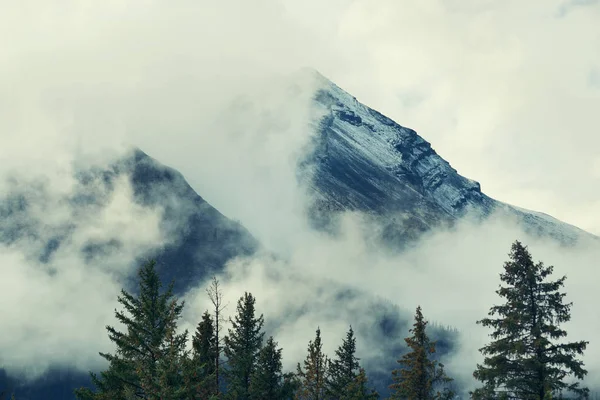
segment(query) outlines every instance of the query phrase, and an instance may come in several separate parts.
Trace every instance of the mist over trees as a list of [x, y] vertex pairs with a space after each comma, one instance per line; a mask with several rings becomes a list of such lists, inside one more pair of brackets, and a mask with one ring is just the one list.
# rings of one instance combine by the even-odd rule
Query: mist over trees
[[453, 380], [447, 376], [444, 370], [444, 366], [430, 357], [435, 351], [435, 342], [431, 341], [426, 332], [426, 326], [428, 322], [424, 320], [420, 305], [416, 310], [414, 326], [410, 331], [413, 335], [405, 339], [407, 345], [410, 351], [402, 356], [397, 362], [403, 367], [392, 371], [393, 383], [389, 388], [393, 390], [390, 399], [409, 399], [420, 400], [435, 399], [442, 400], [454, 398], [454, 392], [447, 386]]
[[[230, 327], [226, 335], [222, 334], [225, 306], [219, 281], [214, 277], [206, 291], [213, 309], [204, 311], [192, 337], [185, 331], [178, 334], [177, 327], [184, 305], [173, 294], [173, 282], [164, 291], [153, 262], [149, 261], [140, 268], [138, 276], [139, 294], [135, 296], [123, 290], [118, 300], [123, 309], [115, 311], [115, 318], [125, 326], [123, 333], [110, 326], [106, 327], [110, 339], [115, 345], [115, 353], [99, 355], [108, 361], [108, 368], [98, 375], [90, 373], [94, 389], [82, 388], [74, 390], [78, 400], [128, 400], [137, 399], [160, 400], [238, 399], [245, 400], [370, 400], [381, 398], [370, 384], [367, 373], [356, 356], [357, 341], [351, 325], [332, 357], [324, 353], [321, 331], [317, 326], [314, 339], [308, 342], [305, 359], [297, 363], [296, 371], [283, 371], [281, 349], [273, 335], [265, 339], [264, 316], [255, 309], [256, 297], [247, 292], [238, 300], [235, 315], [228, 319]], [[567, 332], [559, 328], [559, 324], [569, 321], [572, 303], [563, 303], [564, 293], [558, 291], [563, 287], [566, 277], [550, 282], [553, 267], [534, 262], [526, 247], [517, 241], [513, 245], [500, 279], [503, 284], [496, 292], [505, 302], [491, 307], [489, 317], [475, 322], [492, 329], [491, 342], [482, 348], [483, 363], [477, 365], [473, 377], [483, 385], [468, 394], [474, 400], [495, 399], [547, 400], [554, 398], [589, 398], [589, 390], [567, 378], [583, 379], [587, 373], [577, 356], [584, 354], [588, 341], [566, 342]], [[390, 399], [421, 400], [443, 400], [457, 398], [455, 382], [445, 372], [444, 365], [435, 358], [436, 342], [429, 339], [426, 321], [420, 306], [416, 309], [413, 326], [405, 340], [408, 349], [402, 354], [389, 354], [397, 359], [398, 367], [389, 373]]]

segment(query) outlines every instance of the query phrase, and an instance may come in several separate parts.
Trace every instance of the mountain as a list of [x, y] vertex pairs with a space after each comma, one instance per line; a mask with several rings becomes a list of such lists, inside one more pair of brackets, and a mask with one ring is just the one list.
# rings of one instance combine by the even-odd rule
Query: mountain
[[[163, 165], [140, 150], [136, 149], [108, 165], [89, 168], [75, 168], [74, 189], [55, 200], [51, 187], [57, 183], [41, 180], [26, 182], [10, 179], [8, 192], [0, 197], [0, 244], [14, 246], [23, 241], [28, 244], [27, 256], [32, 257], [32, 266], [37, 260], [49, 275], [56, 273], [49, 266], [63, 245], [80, 253], [80, 258], [88, 268], [95, 268], [94, 260], [99, 257], [108, 258], [126, 249], [117, 237], [86, 241], [82, 243], [73, 240], [79, 229], [86, 229], [108, 204], [117, 187], [119, 179], [126, 179], [131, 186], [135, 204], [147, 210], [158, 209], [162, 211], [160, 229], [166, 241], [158, 247], [147, 248], [135, 255], [132, 268], [138, 267], [143, 259], [156, 258], [158, 271], [163, 283], [175, 280], [174, 291], [180, 295], [214, 273], [221, 271], [226, 262], [236, 257], [251, 255], [259, 249], [259, 242], [240, 224], [225, 217], [194, 191], [179, 172]], [[15, 388], [16, 398], [22, 400], [60, 399], [74, 399], [73, 388], [91, 385], [88, 374], [82, 371], [53, 366], [43, 377], [31, 382], [23, 382], [10, 377], [0, 367], [0, 390]], [[130, 290], [136, 290], [136, 286], [124, 279], [123, 284]], [[66, 218], [55, 219], [56, 214], [66, 214]]]
[[481, 220], [495, 214], [515, 220], [528, 233], [554, 238], [565, 245], [573, 244], [583, 239], [597, 240], [597, 237], [545, 214], [523, 209], [492, 199], [483, 192], [479, 183], [462, 176], [432, 148], [431, 144], [418, 135], [414, 130], [404, 127], [365, 105], [314, 70], [304, 70], [302, 74], [310, 74], [317, 88], [313, 103], [323, 116], [317, 124], [307, 156], [298, 164], [307, 185], [315, 195], [308, 213], [316, 227], [331, 228], [338, 213], [347, 210], [367, 212], [388, 223], [385, 231], [396, 245], [410, 238], [415, 238], [434, 227], [452, 225], [458, 220], [466, 217]]
[[137, 148], [127, 157], [114, 164], [109, 172], [101, 172], [113, 179], [120, 175], [130, 176], [136, 202], [146, 207], [159, 207], [164, 210], [161, 227], [165, 235], [177, 239], [161, 248], [155, 249], [143, 257], [156, 259], [162, 279], [167, 282], [175, 279], [175, 292], [180, 293], [204, 279], [211, 273], [220, 272], [225, 264], [232, 258], [251, 255], [259, 249], [259, 243], [239, 222], [233, 221], [224, 216], [194, 191], [179, 172], [163, 165]]
[[[179, 172], [163, 165], [140, 150], [136, 149], [105, 167], [75, 168], [73, 190], [57, 199], [52, 197], [50, 186], [56, 183], [41, 180], [34, 183], [14, 183], [6, 195], [0, 198], [0, 243], [11, 245], [27, 238], [33, 253], [43, 264], [49, 264], [61, 246], [68, 244], [73, 246], [72, 236], [77, 229], [91, 223], [94, 215], [99, 215], [107, 207], [119, 179], [125, 179], [130, 183], [134, 203], [144, 209], [161, 211], [160, 230], [166, 240], [157, 248], [146, 248], [136, 255], [134, 264], [138, 265], [143, 259], [156, 258], [161, 277], [166, 283], [175, 278], [175, 292], [181, 293], [212, 272], [220, 271], [225, 263], [232, 258], [253, 254], [259, 247], [258, 241], [240, 224], [225, 217], [194, 191]], [[115, 234], [114, 238], [89, 239], [74, 249], [81, 253], [81, 259], [90, 264], [98, 257], [107, 257], [122, 250], [124, 245]], [[50, 217], [58, 211], [70, 217], [58, 219]]]
[[[597, 240], [595, 236], [544, 214], [526, 210], [494, 200], [482, 192], [480, 184], [462, 176], [414, 131], [402, 126], [363, 104], [318, 73], [304, 71], [318, 83], [312, 103], [322, 116], [316, 122], [306, 154], [297, 164], [298, 176], [314, 196], [307, 215], [317, 229], [336, 230], [336, 217], [345, 211], [360, 211], [385, 224], [384, 239], [397, 247], [437, 227], [450, 226], [464, 218], [485, 219], [497, 214], [517, 221], [526, 231], [555, 239], [564, 244], [590, 239]], [[69, 245], [78, 225], [88, 223], [90, 219], [69, 218], [57, 222], [49, 217], [52, 206], [67, 207], [69, 216], [94, 215], [100, 212], [116, 189], [120, 179], [126, 179], [131, 186], [134, 202], [142, 209], [161, 209], [160, 229], [166, 241], [159, 246], [145, 249], [135, 256], [135, 265], [145, 258], [157, 258], [160, 277], [165, 283], [175, 278], [175, 292], [180, 294], [222, 268], [232, 258], [256, 254], [261, 244], [240, 224], [227, 218], [192, 189], [181, 174], [137, 149], [104, 167], [76, 168], [74, 188], [69, 194], [50, 202], [50, 181], [15, 183], [7, 193], [0, 196], [0, 244], [14, 244], [26, 239], [28, 243], [37, 243], [33, 256], [43, 264], [49, 264], [63, 246]], [[373, 298], [373, 294], [358, 293], [329, 283], [314, 290], [331, 291], [343, 318], [362, 318], [353, 324], [362, 337], [368, 337], [385, 354], [399, 354], [404, 348], [403, 338], [413, 316], [392, 304]], [[17, 399], [71, 399], [73, 387], [90, 384], [86, 373], [56, 367], [42, 379], [22, 385], [17, 390]], [[85, 242], [75, 249], [92, 269], [94, 260], [122, 250], [127, 245], [116, 239], [104, 238]], [[392, 357], [387, 365], [367, 365], [370, 378], [382, 394], [386, 395], [390, 372], [396, 363]], [[432, 325], [432, 338], [439, 340], [438, 352], [442, 355], [452, 351], [458, 333]], [[0, 369], [0, 389], [18, 385]], [[366, 317], [351, 308], [353, 304], [372, 304]], [[322, 306], [309, 297], [297, 313]], [[275, 327], [286, 322], [267, 319], [269, 324]], [[41, 216], [35, 206], [41, 202], [45, 205]], [[298, 319], [297, 315], [290, 311], [289, 319]]]

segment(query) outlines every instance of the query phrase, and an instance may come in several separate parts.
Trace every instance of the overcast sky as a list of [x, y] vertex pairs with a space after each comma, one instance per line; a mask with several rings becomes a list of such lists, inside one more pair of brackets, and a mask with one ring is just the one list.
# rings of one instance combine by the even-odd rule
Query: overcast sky
[[[361, 101], [418, 132], [462, 174], [480, 182], [485, 193], [506, 202], [547, 213], [600, 235], [600, 116], [600, 2], [592, 0], [532, 0], [528, 1], [442, 0], [405, 1], [395, 0], [332, 0], [180, 1], [175, 5], [159, 0], [119, 1], [25, 1], [0, 3], [0, 61], [4, 126], [19, 119], [19, 129], [3, 129], [1, 136], [3, 157], [18, 157], [5, 140], [14, 140], [18, 131], [29, 144], [43, 141], [71, 143], [67, 131], [80, 135], [127, 136], [129, 141], [148, 149], [164, 162], [184, 165], [180, 157], [169, 156], [157, 139], [138, 133], [132, 119], [139, 121], [154, 108], [180, 104], [183, 113], [216, 103], [215, 99], [263, 73], [288, 72], [305, 65], [316, 68]], [[164, 118], [149, 125], [175, 136], [178, 127]], [[45, 119], [47, 132], [33, 140], [33, 133]], [[49, 119], [58, 139], [50, 139]], [[167, 99], [156, 99], [161, 90]], [[29, 114], [23, 123], [24, 109]]]
[[[160, 0], [40, 0], [0, 1], [0, 176], [18, 176], [23, 186], [42, 176], [52, 184], [34, 197], [38, 202], [34, 218], [48, 236], [54, 227], [74, 223], [77, 238], [64, 247], [50, 267], [60, 271], [51, 280], [30, 257], [40, 243], [1, 248], [0, 261], [7, 272], [0, 283], [0, 316], [15, 335], [0, 337], [0, 352], [17, 367], [37, 362], [41, 350], [65, 344], [69, 352], [43, 354], [49, 364], [75, 362], [84, 369], [95, 365], [97, 346], [108, 346], [102, 327], [112, 321], [107, 299], [115, 296], [120, 286], [113, 271], [123, 271], [137, 252], [165, 241], [156, 230], [161, 210], [140, 210], [132, 203], [130, 189], [123, 181], [103, 213], [79, 214], [65, 208], [60, 195], [72, 193], [71, 162], [102, 162], [125, 144], [138, 146], [165, 164], [178, 168], [202, 196], [227, 215], [241, 220], [262, 241], [275, 247], [293, 243], [299, 248], [291, 258], [304, 268], [331, 278], [342, 275], [346, 283], [377, 291], [413, 310], [416, 301], [410, 289], [398, 294], [398, 283], [386, 278], [421, 258], [424, 270], [443, 267], [438, 272], [414, 274], [414, 288], [435, 286], [430, 276], [438, 277], [435, 295], [421, 301], [432, 319], [467, 329], [486, 312], [501, 264], [515, 235], [514, 226], [468, 231], [458, 244], [442, 233], [425, 244], [440, 251], [419, 250], [407, 260], [382, 260], [368, 252], [352, 228], [339, 243], [327, 242], [304, 231], [297, 211], [303, 203], [291, 162], [308, 139], [306, 97], [290, 99], [285, 92], [269, 91], [276, 77], [307, 66], [315, 68], [363, 102], [422, 135], [462, 175], [477, 180], [488, 195], [519, 206], [544, 212], [600, 235], [600, 2], [591, 0], [416, 0], [180, 0], [175, 2]], [[587, 275], [596, 268], [597, 252], [562, 252], [539, 244], [534, 255], [573, 268], [572, 284], [587, 289], [573, 293], [581, 315], [574, 330], [578, 338], [592, 326], [600, 326]], [[115, 236], [128, 245], [118, 259], [97, 260], [98, 272], [88, 276], [76, 251], [88, 239]], [[265, 263], [257, 261], [255, 279], [229, 285], [233, 297], [249, 288], [265, 292], [264, 308], [296, 289], [293, 278], [272, 293], [265, 290]], [[250, 99], [270, 112], [267, 130], [261, 111], [222, 111], [239, 93], [250, 93]], [[301, 338], [281, 336], [300, 355], [319, 318], [313, 318]], [[446, 283], [453, 278], [458, 286], [471, 278], [481, 293], [464, 300], [461, 291]], [[447, 316], [447, 303], [439, 305], [440, 292], [465, 314]], [[85, 322], [86, 330], [64, 330], [64, 324]], [[346, 321], [336, 321], [335, 335], [343, 333]], [[38, 300], [29, 296], [37, 287], [46, 290]], [[68, 309], [65, 321], [47, 318]], [[598, 359], [600, 348], [592, 346], [590, 360]], [[371, 281], [364, 280], [365, 266], [372, 267]], [[19, 312], [9, 305], [18, 298], [23, 303]], [[470, 375], [475, 360], [468, 359], [465, 376]], [[10, 188], [2, 178], [0, 192]], [[465, 267], [455, 273], [448, 265]]]
[[415, 2], [390, 0], [374, 1], [363, 0], [340, 3], [325, 15], [303, 2], [293, 2], [298, 9], [288, 11], [303, 21], [316, 14], [317, 18], [305, 26], [312, 31], [321, 30], [320, 36], [338, 50], [338, 63], [322, 63], [322, 71], [364, 102], [402, 124], [415, 129], [447, 160], [462, 174], [480, 182], [483, 190], [494, 198], [524, 207], [545, 212], [595, 233], [600, 233], [600, 25], [600, 1], [532, 1], [430, 0]]
[[[134, 101], [150, 110], [158, 100], [147, 100], [142, 92], [163, 90], [191, 98], [201, 90], [213, 97], [264, 72], [288, 72], [304, 65], [316, 68], [361, 101], [420, 133], [460, 173], [481, 183], [484, 192], [500, 200], [546, 213], [590, 231], [600, 234], [600, 117], [600, 2], [592, 0], [538, 0], [522, 1], [444, 0], [402, 1], [397, 0], [265, 1], [179, 1], [176, 5], [160, 1], [28, 1], [2, 2], [0, 42], [4, 113], [13, 114], [17, 97], [21, 106], [41, 101], [63, 112], [61, 136], [65, 138], [64, 124], [102, 135], [135, 129], [115, 123], [115, 110], [99, 111], [93, 120], [84, 106], [99, 102], [110, 103], [125, 90], [138, 90]], [[0, 136], [3, 142], [12, 135], [5, 129]]]

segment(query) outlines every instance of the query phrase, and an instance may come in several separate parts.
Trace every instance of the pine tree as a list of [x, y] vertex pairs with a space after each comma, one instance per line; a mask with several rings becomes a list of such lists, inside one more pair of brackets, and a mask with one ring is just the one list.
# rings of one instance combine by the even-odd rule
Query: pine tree
[[350, 327], [340, 347], [335, 351], [336, 357], [330, 361], [328, 366], [329, 372], [328, 385], [328, 394], [335, 398], [341, 398], [344, 394], [348, 386], [354, 381], [358, 374], [360, 369], [359, 360], [355, 355], [356, 349], [356, 341], [352, 327]]
[[256, 319], [255, 312], [255, 299], [251, 294], [246, 292], [239, 300], [237, 306], [237, 313], [233, 319], [229, 318], [232, 328], [228, 330], [228, 334], [224, 339], [225, 344], [224, 348], [224, 352], [228, 360], [228, 369], [226, 374], [228, 379], [228, 390], [227, 397], [238, 400], [248, 400], [250, 397], [250, 379], [255, 369], [257, 357], [262, 345], [264, 333], [261, 332], [264, 322], [262, 314]]
[[477, 380], [483, 382], [483, 386], [472, 393], [474, 399], [517, 398], [531, 400], [540, 400], [560, 394], [565, 389], [580, 397], [587, 398], [590, 390], [579, 387], [579, 382], [571, 383], [563, 382], [566, 376], [571, 375], [580, 380], [587, 374], [582, 362], [576, 359], [576, 355], [582, 355], [588, 343], [584, 341], [565, 343], [557, 343], [559, 339], [566, 337], [567, 333], [557, 325], [569, 321], [572, 303], [563, 304], [564, 293], [559, 292], [565, 281], [565, 276], [555, 281], [547, 281], [553, 270], [553, 266], [545, 267], [542, 262], [534, 263], [527, 248], [517, 241], [511, 246], [510, 261], [504, 263], [504, 272], [499, 276], [506, 286], [500, 286], [496, 293], [506, 301], [503, 305], [490, 307], [489, 318], [485, 318], [477, 323], [493, 329], [492, 342], [479, 350], [485, 357], [483, 365], [478, 365], [474, 375]]
[[453, 397], [454, 393], [445, 386], [442, 391], [436, 391], [437, 387], [444, 386], [453, 380], [445, 375], [443, 364], [431, 359], [429, 355], [435, 353], [435, 342], [430, 340], [426, 332], [427, 322], [423, 317], [420, 305], [416, 310], [414, 326], [410, 331], [413, 335], [404, 339], [411, 351], [403, 355], [397, 362], [404, 368], [392, 371], [394, 384], [390, 385], [392, 392], [391, 399], [423, 400], [438, 399], [448, 399]]
[[[166, 339], [160, 347], [160, 356], [157, 367], [158, 378], [157, 398], [161, 400], [179, 400], [184, 398], [189, 392], [189, 388], [186, 384], [185, 378], [187, 365], [189, 358], [189, 353], [186, 349], [187, 339], [187, 335], [176, 335], [176, 324], [170, 324], [167, 329]], [[175, 305], [171, 305], [171, 313], [176, 314]], [[171, 318], [175, 317], [172, 314]]]
[[[187, 339], [187, 331], [179, 335], [175, 334], [176, 325], [184, 306], [183, 302], [179, 303], [173, 294], [173, 282], [161, 295], [161, 282], [155, 270], [155, 261], [150, 261], [139, 270], [139, 293], [136, 297], [122, 289], [118, 302], [124, 307], [124, 311], [115, 311], [116, 319], [127, 327], [126, 332], [121, 332], [110, 326], [106, 327], [110, 339], [117, 347], [115, 354], [101, 353], [99, 354], [109, 362], [109, 368], [98, 376], [90, 372], [92, 381], [97, 390], [93, 393], [88, 387], [75, 390], [76, 398], [84, 400], [127, 400], [131, 398], [156, 399], [166, 390], [161, 385], [178, 385], [182, 382], [176, 377], [185, 358], [183, 348]], [[180, 388], [173, 387], [169, 389], [175, 392]]]
[[219, 399], [221, 395], [220, 388], [220, 380], [221, 366], [220, 359], [223, 349], [222, 345], [221, 330], [222, 322], [226, 321], [222, 317], [223, 310], [228, 306], [223, 304], [223, 295], [220, 286], [220, 282], [213, 276], [211, 284], [206, 290], [209, 298], [213, 305], [214, 315], [214, 332], [216, 351], [214, 376], [215, 380], [216, 394]]
[[252, 374], [250, 388], [250, 398], [253, 400], [284, 400], [284, 379], [282, 371], [282, 348], [277, 348], [277, 344], [271, 336], [259, 352], [255, 369]]
[[360, 368], [358, 373], [350, 383], [349, 383], [344, 392], [340, 397], [336, 397], [336, 399], [343, 400], [375, 400], [379, 399], [379, 395], [376, 391], [372, 389], [368, 389], [367, 385], [368, 381], [365, 370], [362, 368]]
[[340, 346], [335, 352], [335, 358], [329, 362], [328, 367], [329, 374], [327, 382], [327, 391], [328, 397], [343, 400], [359, 398], [372, 398], [372, 393], [368, 393], [366, 386], [367, 380], [364, 370], [360, 367], [359, 360], [355, 355], [356, 351], [356, 339], [351, 325], [348, 331]]
[[192, 339], [192, 344], [193, 352], [188, 364], [189, 373], [188, 384], [190, 391], [187, 396], [188, 399], [204, 399], [217, 394], [215, 378], [217, 351], [213, 320], [209, 312], [205, 311]]
[[301, 386], [300, 380], [297, 374], [293, 372], [287, 372], [283, 374], [282, 398], [287, 400], [291, 400], [296, 398], [297, 393]]
[[296, 400], [323, 400], [327, 398], [326, 391], [326, 385], [328, 377], [327, 365], [329, 361], [327, 357], [322, 351], [322, 346], [320, 328], [317, 328], [315, 340], [309, 342], [308, 349], [308, 354], [304, 362], [304, 368], [303, 370], [298, 362], [297, 368], [297, 375], [299, 379], [300, 386], [297, 391], [296, 396]]

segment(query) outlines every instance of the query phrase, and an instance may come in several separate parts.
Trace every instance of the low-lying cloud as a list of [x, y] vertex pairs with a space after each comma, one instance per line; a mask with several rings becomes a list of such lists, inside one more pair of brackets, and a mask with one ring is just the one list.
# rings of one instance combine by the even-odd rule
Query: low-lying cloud
[[[241, 221], [266, 247], [286, 260], [275, 260], [266, 256], [232, 262], [222, 277], [231, 315], [238, 297], [246, 290], [253, 292], [267, 320], [284, 321], [272, 327], [288, 368], [301, 359], [317, 325], [322, 327], [326, 351], [331, 354], [350, 323], [359, 324], [374, 311], [365, 306], [371, 295], [397, 303], [409, 318], [420, 303], [428, 319], [460, 329], [461, 347], [447, 365], [454, 375], [469, 381], [487, 332], [474, 324], [497, 301], [494, 291], [512, 241], [519, 238], [529, 245], [534, 257], [556, 265], [556, 276], [566, 272], [568, 298], [574, 301], [573, 320], [567, 327], [572, 338], [592, 340], [585, 359], [594, 383], [600, 351], [590, 334], [598, 329], [593, 281], [598, 249], [584, 246], [564, 249], [552, 242], [530, 239], [510, 223], [493, 219], [480, 226], [465, 223], [452, 231], [441, 231], [426, 237], [417, 247], [395, 256], [380, 251], [369, 234], [378, 231], [360, 215], [347, 214], [337, 239], [310, 230], [303, 214], [309, 197], [296, 178], [296, 164], [310, 144], [310, 126], [316, 116], [309, 103], [315, 83], [287, 75], [301, 66], [315, 66], [376, 108], [421, 132], [465, 175], [482, 180], [482, 185], [554, 215], [554, 210], [589, 229], [596, 227], [593, 176], [587, 173], [596, 158], [592, 137], [597, 89], [579, 82], [579, 74], [599, 59], [590, 49], [598, 35], [594, 18], [597, 7], [567, 7], [562, 21], [552, 19], [562, 2], [533, 1], [526, 11], [540, 17], [537, 26], [522, 16], [522, 2], [421, 2], [331, 1], [315, 12], [314, 2], [260, 1], [182, 1], [178, 6], [162, 1], [57, 2], [27, 0], [0, 6], [0, 38], [0, 198], [30, 189], [28, 218], [3, 217], [2, 226], [29, 227], [37, 233], [1, 246], [0, 321], [10, 334], [0, 337], [0, 366], [35, 376], [52, 364], [73, 365], [85, 371], [103, 365], [96, 352], [110, 347], [103, 326], [112, 322], [116, 296], [136, 255], [165, 242], [158, 229], [161, 211], [137, 207], [125, 177], [109, 195], [98, 181], [95, 194], [104, 199], [101, 207], [75, 208], [64, 201], [79, 188], [73, 177], [73, 166], [104, 165], [133, 144], [183, 173], [195, 190], [224, 214]], [[208, 304], [201, 288], [187, 294], [186, 326], [193, 327]], [[102, 243], [115, 237], [121, 245], [109, 248], [104, 256], [87, 260], [80, 249], [91, 242]], [[57, 235], [67, 237], [48, 263], [38, 261], [48, 240]], [[330, 288], [355, 288], [366, 293], [344, 303], [333, 299]], [[361, 334], [358, 352], [366, 361], [378, 348]], [[553, 187], [564, 187], [565, 200], [558, 199]], [[508, 35], [505, 28], [517, 23], [518, 31]], [[544, 132], [544, 142], [526, 132]], [[564, 147], [564, 132], [574, 139]], [[585, 201], [573, 207], [578, 192]]]
[[[399, 358], [400, 354], [385, 354], [380, 337], [368, 337], [377, 327], [377, 308], [383, 309], [386, 299], [400, 306], [399, 313], [409, 322], [398, 341], [407, 336], [415, 307], [421, 304], [427, 319], [437, 324], [459, 329], [459, 344], [444, 361], [450, 374], [466, 389], [473, 388], [472, 372], [483, 359], [478, 350], [489, 341], [487, 329], [476, 325], [476, 321], [486, 317], [490, 307], [500, 301], [495, 291], [500, 283], [499, 277], [513, 242], [519, 240], [528, 245], [534, 259], [556, 266], [553, 278], [568, 275], [566, 283], [567, 301], [573, 301], [573, 320], [565, 326], [571, 340], [589, 340], [590, 344], [584, 358], [589, 374], [588, 385], [598, 386], [600, 345], [594, 342], [593, 332], [600, 324], [589, 276], [593, 276], [600, 250], [597, 246], [588, 247], [584, 244], [567, 250], [551, 240], [529, 237], [513, 224], [493, 217], [482, 224], [463, 223], [453, 230], [439, 231], [427, 236], [416, 246], [399, 255], [392, 255], [372, 246], [363, 234], [368, 234], [361, 216], [348, 215], [341, 238], [333, 238], [314, 232], [306, 233], [287, 262], [275, 261], [268, 256], [231, 263], [221, 278], [224, 292], [229, 303], [228, 313], [233, 315], [237, 299], [245, 290], [254, 293], [257, 298], [257, 309], [268, 319], [277, 321], [270, 331], [284, 349], [284, 365], [291, 369], [304, 358], [308, 341], [312, 339], [317, 325], [322, 329], [325, 351], [332, 356], [349, 325], [368, 327], [358, 330], [358, 354], [374, 370]], [[191, 329], [203, 310], [211, 308], [203, 290], [193, 290], [187, 296], [188, 312], [186, 319]], [[335, 300], [342, 289], [357, 290], [359, 295], [340, 302]]]
[[[162, 215], [161, 210], [142, 207], [135, 203], [128, 177], [124, 176], [116, 180], [111, 191], [100, 181], [83, 186], [74, 184], [71, 192], [57, 192], [53, 185], [71, 177], [46, 176], [47, 182], [20, 181], [18, 185], [11, 185], [10, 196], [1, 200], [2, 224], [0, 246], [0, 264], [3, 268], [0, 283], [0, 317], [5, 334], [0, 337], [0, 366], [8, 369], [9, 373], [33, 378], [43, 374], [50, 366], [72, 366], [83, 369], [101, 366], [97, 352], [111, 348], [103, 326], [112, 321], [116, 299], [125, 279], [134, 272], [133, 263], [141, 254], [166, 242], [158, 228]], [[75, 198], [86, 194], [94, 197], [90, 203], [73, 204]]]

